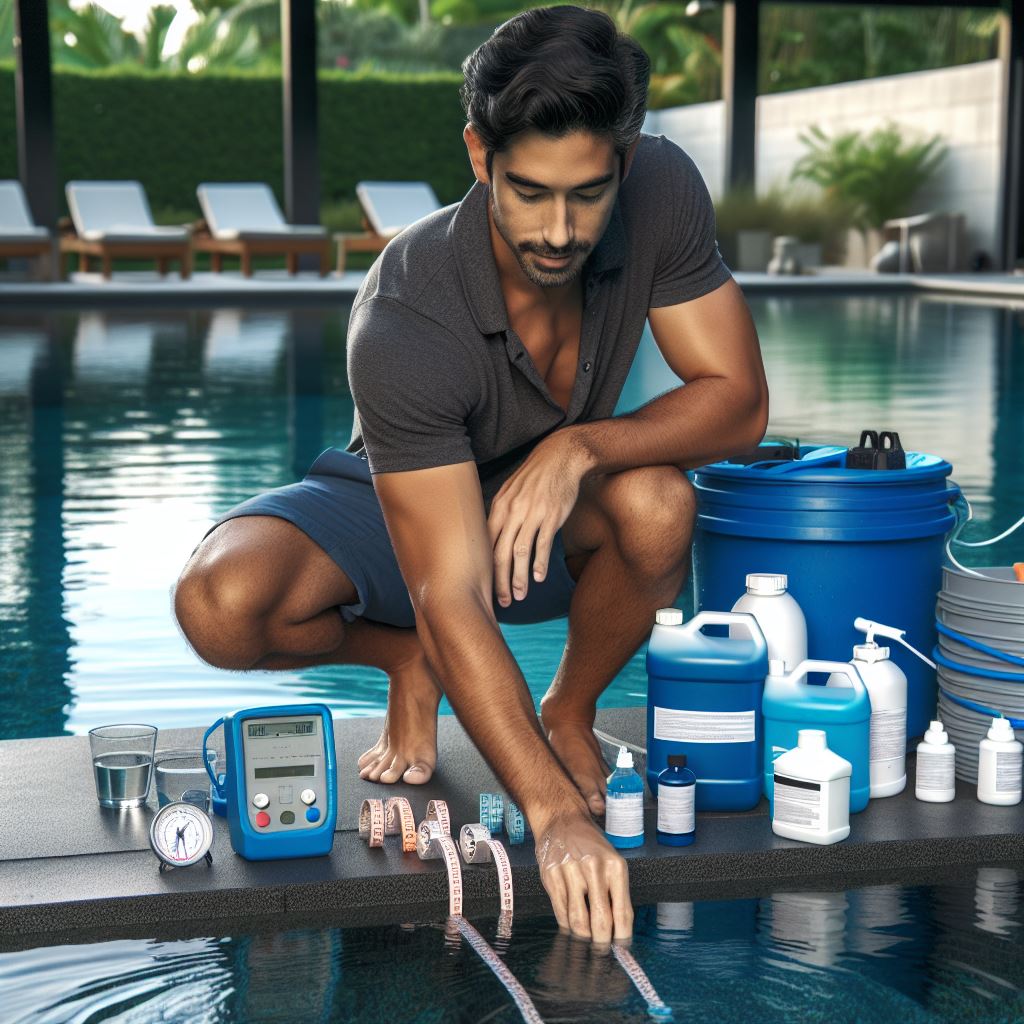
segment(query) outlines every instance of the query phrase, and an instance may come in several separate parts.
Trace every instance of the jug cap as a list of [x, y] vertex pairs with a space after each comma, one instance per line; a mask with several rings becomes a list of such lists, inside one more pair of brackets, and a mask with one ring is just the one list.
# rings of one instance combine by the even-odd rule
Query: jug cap
[[627, 768], [632, 769], [634, 765], [632, 753], [624, 746], [620, 746], [616, 762], [616, 768]]
[[656, 624], [660, 625], [675, 626], [682, 625], [683, 621], [683, 614], [681, 610], [671, 607], [656, 610]]
[[933, 720], [924, 736], [924, 742], [931, 744], [942, 745], [948, 742], [948, 736], [940, 720]]
[[890, 659], [890, 651], [889, 647], [883, 647], [873, 643], [855, 645], [853, 649], [853, 656], [855, 660], [872, 664]]
[[1009, 741], [1012, 742], [1015, 738], [1013, 729], [1008, 719], [1001, 716], [993, 719], [992, 723], [988, 731], [987, 737], [992, 740], [1005, 742]]
[[802, 729], [798, 731], [798, 748], [808, 750], [823, 750], [827, 749], [826, 734], [825, 730], [807, 729]]
[[786, 674], [786, 666], [783, 659], [769, 659], [769, 675], [774, 676], [781, 676]]
[[752, 594], [771, 596], [782, 594], [787, 591], [789, 577], [785, 574], [765, 573], [752, 573], [746, 575], [746, 587], [747, 593]]

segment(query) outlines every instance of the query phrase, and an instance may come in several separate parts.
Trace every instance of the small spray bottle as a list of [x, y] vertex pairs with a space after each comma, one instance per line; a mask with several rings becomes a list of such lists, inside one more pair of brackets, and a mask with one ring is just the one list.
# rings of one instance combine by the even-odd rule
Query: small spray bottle
[[617, 848], [631, 848], [640, 846], [644, 844], [643, 800], [644, 782], [634, 770], [632, 755], [625, 746], [620, 746], [614, 772], [607, 779], [605, 833], [610, 843]]

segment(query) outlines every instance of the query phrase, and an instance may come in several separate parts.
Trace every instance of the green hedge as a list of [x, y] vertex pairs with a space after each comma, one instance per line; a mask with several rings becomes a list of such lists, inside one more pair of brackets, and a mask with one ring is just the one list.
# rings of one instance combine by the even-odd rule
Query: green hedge
[[[184, 75], [116, 68], [95, 72], [54, 69], [54, 95], [59, 186], [72, 179], [139, 179], [144, 185], [154, 209], [198, 210], [194, 188], [202, 181], [266, 180], [281, 198], [283, 181], [281, 78], [247, 73]], [[329, 71], [320, 73], [319, 99], [321, 190], [324, 203], [353, 198], [355, 183], [363, 179], [427, 180], [443, 203], [458, 201], [473, 181], [462, 135], [464, 119], [458, 96], [460, 74], [351, 74]], [[13, 67], [0, 65], [0, 124], [10, 128], [0, 132], [0, 177], [17, 177]]]

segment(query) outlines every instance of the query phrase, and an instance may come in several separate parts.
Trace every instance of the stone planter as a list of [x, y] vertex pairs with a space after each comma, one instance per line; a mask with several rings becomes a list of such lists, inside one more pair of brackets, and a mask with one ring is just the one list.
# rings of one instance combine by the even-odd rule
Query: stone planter
[[771, 258], [772, 238], [771, 232], [758, 230], [739, 230], [737, 234], [737, 265], [734, 269], [740, 272], [765, 272]]

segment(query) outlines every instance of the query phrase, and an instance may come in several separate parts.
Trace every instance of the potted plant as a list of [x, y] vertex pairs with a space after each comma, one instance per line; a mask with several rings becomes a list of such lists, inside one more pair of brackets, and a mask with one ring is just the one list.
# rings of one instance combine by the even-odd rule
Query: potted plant
[[815, 124], [798, 137], [807, 149], [791, 171], [792, 180], [809, 180], [820, 186], [829, 200], [847, 209], [850, 224], [860, 232], [867, 252], [872, 253], [880, 247], [883, 224], [888, 220], [910, 214], [915, 195], [934, 174], [947, 152], [939, 135], [920, 141], [904, 139], [901, 129], [892, 121], [864, 136], [858, 131], [844, 132], [831, 137]]

